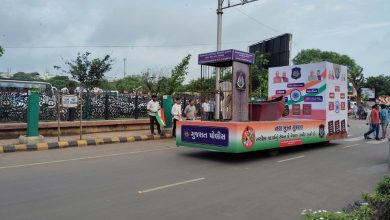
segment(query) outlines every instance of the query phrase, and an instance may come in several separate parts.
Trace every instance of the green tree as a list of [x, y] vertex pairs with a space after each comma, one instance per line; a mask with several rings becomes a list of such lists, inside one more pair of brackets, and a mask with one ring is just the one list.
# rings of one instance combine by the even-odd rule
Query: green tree
[[126, 90], [129, 92], [132, 92], [132, 90], [141, 86], [142, 86], [142, 76], [137, 75], [135, 76], [128, 76], [124, 78], [113, 82], [115, 84], [116, 90], [117, 90], [122, 93]]
[[151, 92], [149, 93], [155, 94], [159, 93], [161, 85], [157, 82], [162, 81], [158, 79], [162, 77], [157, 77], [157, 74], [152, 74], [150, 69], [149, 68], [146, 72], [142, 73], [142, 86], [145, 88], [146, 92]]
[[376, 97], [383, 95], [390, 95], [390, 76], [386, 76], [382, 74], [382, 75], [377, 76], [373, 76], [367, 77], [364, 87], [369, 88], [375, 88]]
[[172, 70], [170, 78], [163, 79], [166, 80], [169, 82], [164, 85], [164, 91], [166, 95], [170, 95], [174, 94], [184, 81], [185, 77], [188, 73], [188, 69], [189, 61], [191, 58], [191, 54], [188, 54], [187, 56], [183, 58], [181, 62]]
[[[100, 85], [100, 88], [104, 90], [118, 90], [116, 86], [117, 81], [109, 81], [105, 79], [103, 79]], [[122, 92], [124, 91], [119, 91]]]
[[66, 61], [65, 63], [69, 68], [68, 73], [70, 73], [73, 78], [77, 80], [88, 90], [90, 90], [100, 85], [104, 79], [104, 75], [107, 71], [111, 70], [113, 60], [112, 60], [108, 54], [101, 59], [97, 58], [90, 60], [88, 56], [92, 53], [87, 52], [83, 54], [78, 53], [76, 60]]
[[178, 91], [182, 91], [186, 89], [182, 84], [184, 81], [185, 77], [188, 73], [188, 67], [191, 56], [190, 54], [185, 57], [182, 60], [177, 66], [175, 66], [171, 73], [170, 77], [164, 76], [163, 72], [159, 74], [153, 73], [152, 74], [150, 68], [146, 72], [142, 73], [142, 83], [144, 87], [147, 92], [151, 92], [153, 94], [162, 94], [171, 95]]
[[69, 81], [70, 80], [68, 76], [55, 76], [51, 78], [46, 81], [51, 84], [53, 86], [60, 90], [68, 85]]
[[252, 89], [250, 96], [256, 98], [263, 97], [267, 97], [268, 95], [268, 70], [265, 68], [269, 62], [269, 58], [268, 60], [269, 55], [265, 54], [261, 54], [257, 51], [255, 54], [255, 61], [253, 65], [251, 67], [251, 81]]
[[13, 75], [11, 79], [15, 80], [28, 81], [44, 81], [39, 77], [39, 73], [35, 72], [32, 73], [18, 72], [14, 74]]
[[4, 50], [0, 45], [0, 58], [3, 54], [4, 52]]
[[349, 56], [330, 51], [322, 51], [318, 49], [306, 49], [302, 50], [294, 57], [293, 62], [295, 65], [302, 64], [312, 63], [326, 61], [331, 62], [336, 64], [340, 64], [348, 67], [348, 79], [356, 90], [357, 92], [357, 103], [359, 107], [361, 103], [361, 88], [363, 87], [365, 80], [363, 73], [363, 68], [361, 67], [351, 58]]

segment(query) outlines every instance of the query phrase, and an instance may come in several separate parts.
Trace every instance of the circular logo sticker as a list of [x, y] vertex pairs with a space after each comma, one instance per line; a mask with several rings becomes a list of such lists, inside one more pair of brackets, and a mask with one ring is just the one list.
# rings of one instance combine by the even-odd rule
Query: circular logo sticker
[[340, 112], [340, 103], [341, 102], [337, 101], [335, 103], [335, 112], [338, 113]]
[[255, 142], [255, 132], [253, 128], [248, 126], [247, 126], [243, 132], [242, 135], [242, 142], [244, 147], [248, 149], [252, 148]]
[[300, 100], [301, 96], [301, 92], [300, 91], [295, 89], [295, 90], [292, 91], [290, 95], [291, 100], [296, 102]]

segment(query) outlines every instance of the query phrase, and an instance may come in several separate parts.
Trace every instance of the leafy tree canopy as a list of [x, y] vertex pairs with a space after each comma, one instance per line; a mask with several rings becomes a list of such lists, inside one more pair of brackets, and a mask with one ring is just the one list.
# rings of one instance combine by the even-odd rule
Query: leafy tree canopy
[[47, 80], [48, 84], [49, 83], [53, 86], [60, 90], [63, 88], [68, 86], [70, 80], [68, 76], [55, 76]]
[[185, 90], [185, 86], [182, 85], [185, 79], [185, 77], [188, 73], [188, 67], [191, 56], [190, 54], [185, 57], [182, 60], [171, 72], [171, 74], [168, 78], [164, 73], [160, 72], [159, 74], [155, 73], [152, 73], [150, 69], [142, 74], [142, 83], [147, 92], [150, 92], [154, 94], [162, 94], [171, 95], [177, 92]]
[[168, 95], [171, 95], [175, 93], [180, 87], [184, 81], [185, 77], [188, 73], [188, 69], [189, 61], [191, 58], [191, 54], [188, 54], [187, 56], [183, 58], [181, 62], [176, 66], [174, 68], [171, 73], [171, 77], [163, 80], [167, 82], [169, 82], [163, 87], [164, 89], [164, 93]]
[[116, 81], [114, 81], [116, 90], [123, 93], [125, 90], [129, 92], [132, 92], [134, 88], [135, 89], [141, 86], [142, 88], [142, 76], [138, 75], [134, 76], [128, 76], [122, 79], [120, 79]]
[[267, 97], [268, 95], [268, 70], [265, 68], [269, 62], [269, 58], [268, 60], [269, 55], [265, 54], [260, 54], [259, 52], [255, 52], [255, 62], [252, 66], [251, 69], [251, 73], [252, 91], [250, 95], [252, 97], [258, 98], [261, 97]]
[[28, 73], [22, 72], [18, 72], [14, 74], [13, 75], [11, 79], [15, 80], [28, 81], [44, 81], [39, 77], [40, 75], [40, 74], [36, 72]]
[[294, 57], [293, 62], [295, 65], [302, 64], [319, 62], [326, 61], [347, 66], [348, 68], [348, 79], [352, 84], [358, 93], [357, 94], [357, 102], [360, 107], [361, 99], [361, 89], [364, 84], [365, 80], [363, 73], [363, 68], [358, 65], [353, 59], [346, 55], [343, 55], [336, 52], [328, 51], [322, 51], [318, 49], [306, 49], [302, 50]]
[[390, 76], [388, 75], [382, 75], [384, 74], [377, 76], [373, 76], [367, 77], [366, 82], [365, 82], [363, 87], [368, 88], [375, 88], [376, 97], [383, 95], [390, 95]]
[[4, 52], [4, 50], [0, 45], [0, 58], [3, 54]]
[[76, 60], [66, 61], [66, 65], [68, 65], [69, 69], [68, 71], [74, 79], [78, 80], [83, 86], [89, 90], [93, 89], [94, 87], [98, 87], [104, 79], [104, 74], [111, 69], [113, 61], [108, 54], [101, 59], [99, 58], [95, 58], [91, 60], [88, 58], [91, 53], [87, 52], [83, 54], [78, 53]]

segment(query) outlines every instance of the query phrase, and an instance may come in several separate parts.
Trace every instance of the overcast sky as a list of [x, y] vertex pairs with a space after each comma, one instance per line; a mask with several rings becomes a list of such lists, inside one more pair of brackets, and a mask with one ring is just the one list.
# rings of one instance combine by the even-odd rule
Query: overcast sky
[[[6, 72], [10, 68], [13, 73], [18, 71], [43, 73], [47, 71], [54, 75], [60, 73], [53, 69], [54, 64], [65, 68], [64, 60], [74, 59], [78, 52], [90, 51], [93, 56], [101, 57], [108, 53], [115, 61], [112, 70], [106, 75], [110, 79], [123, 77], [123, 59], [127, 58], [126, 67], [127, 74], [139, 74], [149, 68], [157, 72], [169, 72], [186, 54], [192, 54], [189, 79], [200, 75], [197, 63], [197, 54], [216, 50], [216, 12], [217, 0], [162, 0], [156, 1], [122, 0], [0, 0], [0, 45], [5, 48], [5, 53], [0, 59], [0, 72]], [[389, 74], [390, 56], [390, 0], [260, 0], [253, 3], [225, 10], [223, 16], [222, 49], [232, 48], [247, 51], [249, 45], [282, 33], [293, 33], [292, 58], [302, 49], [315, 48], [334, 51], [348, 55], [364, 68], [365, 75]], [[128, 47], [76, 47], [74, 46], [130, 46]], [[240, 0], [231, 0], [232, 3]]]

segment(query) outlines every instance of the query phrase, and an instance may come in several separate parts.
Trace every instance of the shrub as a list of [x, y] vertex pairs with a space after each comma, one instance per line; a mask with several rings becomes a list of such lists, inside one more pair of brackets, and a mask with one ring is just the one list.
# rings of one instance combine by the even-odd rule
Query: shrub
[[378, 185], [376, 189], [375, 193], [369, 194], [364, 194], [363, 197], [369, 204], [373, 209], [374, 211], [372, 218], [372, 219], [379, 220], [389, 220], [390, 218], [390, 176], [385, 176], [381, 182]]
[[390, 220], [390, 176], [385, 176], [378, 184], [374, 193], [368, 194], [364, 194], [362, 196], [367, 203], [360, 206], [356, 208], [350, 212], [328, 212], [324, 210], [316, 211], [307, 210], [302, 211], [303, 219], [308, 220], [372, 220]]
[[364, 205], [349, 213], [345, 212], [328, 212], [324, 210], [314, 211], [310, 211], [306, 213], [301, 213], [304, 215], [304, 219], [307, 220], [369, 220], [373, 212], [371, 208], [366, 205]]

